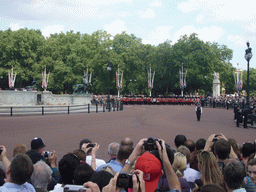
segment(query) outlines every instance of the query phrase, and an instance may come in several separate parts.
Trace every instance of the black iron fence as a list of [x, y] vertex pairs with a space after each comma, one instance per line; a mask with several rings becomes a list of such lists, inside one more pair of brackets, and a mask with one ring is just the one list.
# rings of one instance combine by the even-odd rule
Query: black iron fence
[[104, 112], [119, 111], [123, 110], [123, 103], [121, 102], [114, 102], [113, 104], [112, 102], [110, 108], [106, 109], [106, 105], [105, 103], [101, 104], [97, 104], [77, 105], [53, 105], [33, 106], [8, 106], [0, 107], [0, 116], [12, 116], [33, 115], [42, 115], [61, 114], [65, 114], [86, 113], [93, 113]]

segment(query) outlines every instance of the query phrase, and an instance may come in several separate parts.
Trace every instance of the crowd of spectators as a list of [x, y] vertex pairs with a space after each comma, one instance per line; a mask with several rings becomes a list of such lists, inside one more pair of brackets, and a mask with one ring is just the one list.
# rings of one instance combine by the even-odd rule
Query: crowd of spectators
[[189, 139], [184, 135], [177, 135], [174, 141], [175, 149], [171, 149], [169, 145], [163, 140], [150, 138], [143, 138], [135, 146], [131, 138], [125, 138], [119, 142], [113, 142], [109, 144], [107, 152], [109, 156], [108, 162], [97, 158], [97, 151], [101, 148], [99, 144], [86, 138], [81, 140], [78, 144], [78, 148], [72, 152], [65, 155], [57, 162], [56, 151], [45, 151], [46, 146], [41, 138], [34, 138], [29, 149], [23, 144], [16, 145], [13, 151], [13, 156], [11, 160], [7, 157], [7, 150], [5, 146], [0, 145], [0, 192], [10, 191], [35, 192], [33, 191], [42, 192], [51, 191], [55, 192], [74, 191], [101, 192], [130, 191], [136, 192], [173, 191], [186, 192], [225, 192], [241, 192], [245, 191], [252, 192], [256, 192], [256, 143], [244, 143], [241, 147], [233, 138], [227, 139], [222, 133], [210, 135], [208, 139], [200, 138], [196, 141]]
[[[209, 96], [211, 95], [206, 96], [198, 95], [187, 95], [183, 96], [177, 95], [167, 96], [149, 97], [142, 95], [137, 95], [139, 96], [134, 95], [122, 96], [119, 97], [115, 96], [110, 96], [110, 101], [113, 102], [119, 101], [126, 105], [131, 105], [138, 104], [136, 105], [146, 104], [150, 105], [154, 104], [159, 105], [190, 105], [195, 104], [200, 102], [202, 106], [203, 107], [220, 108], [224, 108], [228, 109], [233, 108], [239, 106], [239, 108], [244, 109], [246, 102], [246, 97], [242, 95], [238, 96], [238, 94], [235, 94], [231, 95], [222, 95], [215, 97]], [[93, 104], [102, 104], [107, 102], [107, 95], [94, 95], [91, 102]], [[252, 109], [252, 112], [255, 113], [256, 100], [254, 95], [252, 95], [249, 100], [250, 105]]]

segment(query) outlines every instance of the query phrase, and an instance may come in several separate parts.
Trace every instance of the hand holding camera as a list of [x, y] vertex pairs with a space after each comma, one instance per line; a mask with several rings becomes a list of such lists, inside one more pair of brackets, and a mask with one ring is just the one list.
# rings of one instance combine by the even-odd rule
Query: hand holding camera
[[133, 188], [133, 192], [145, 192], [145, 182], [143, 179], [143, 172], [139, 170], [135, 170], [133, 174], [121, 173], [117, 173], [114, 178], [112, 178], [107, 186], [103, 188], [103, 192], [118, 192], [125, 188], [125, 189], [129, 188]]
[[216, 134], [211, 134], [208, 138], [205, 145], [204, 150], [210, 150], [213, 143], [214, 143], [213, 140], [214, 139]]
[[224, 138], [222, 139], [229, 140], [221, 133], [217, 134], [216, 134], [213, 139], [213, 142], [215, 142], [219, 139]]
[[5, 146], [1, 145], [0, 146], [1, 153], [0, 156], [0, 161], [2, 161], [4, 166], [6, 170], [8, 169], [11, 163], [7, 157], [7, 150]]
[[95, 155], [98, 150], [99, 150], [100, 145], [96, 143], [92, 144], [94, 145], [92, 148], [92, 154], [94, 154], [95, 152]]
[[134, 160], [139, 156], [145, 152], [145, 150], [143, 146], [145, 141], [148, 139], [144, 138], [140, 140], [134, 149], [132, 153], [133, 154], [135, 159]]
[[162, 141], [157, 139], [155, 139], [151, 137], [149, 137], [145, 142], [144, 140], [143, 146], [144, 144], [144, 149], [147, 151], [158, 150], [158, 148], [156, 144], [156, 141], [158, 141], [162, 149], [163, 149], [162, 145]]
[[116, 184], [117, 187], [122, 188], [133, 188], [133, 180], [132, 178], [133, 174], [121, 173], [119, 173]]
[[0, 155], [1, 159], [3, 156], [7, 156], [7, 151], [5, 147], [6, 146], [1, 145], [3, 146], [0, 146]]
[[111, 179], [108, 185], [103, 188], [102, 191], [103, 192], [120, 192], [121, 190], [121, 188], [118, 188], [117, 190], [117, 184], [116, 186], [117, 182], [117, 179], [119, 175], [119, 172], [115, 174], [114, 178], [111, 178]]
[[80, 148], [87, 154], [88, 151], [96, 146], [96, 143], [83, 143], [82, 147]]
[[57, 158], [56, 153], [57, 152], [54, 151], [50, 152], [48, 157], [49, 163], [51, 167], [52, 168], [57, 167]]
[[49, 160], [49, 157], [54, 153], [49, 151], [45, 151], [44, 150], [43, 155], [47, 161], [48, 158]]
[[166, 145], [164, 140], [158, 140], [156, 143], [158, 152], [160, 157], [163, 162], [165, 160], [163, 159], [168, 159], [169, 161], [166, 149]]
[[133, 192], [145, 192], [145, 182], [143, 178], [144, 174], [141, 170], [134, 170], [133, 179], [132, 177], [133, 181]]
[[212, 141], [215, 142], [220, 138], [218, 138], [219, 136], [220, 135], [216, 134], [213, 139]]

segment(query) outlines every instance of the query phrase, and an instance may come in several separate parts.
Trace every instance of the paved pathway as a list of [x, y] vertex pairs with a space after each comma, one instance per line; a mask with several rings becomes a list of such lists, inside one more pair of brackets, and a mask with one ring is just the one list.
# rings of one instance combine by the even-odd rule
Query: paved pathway
[[186, 137], [195, 141], [200, 138], [206, 138], [213, 133], [223, 133], [228, 138], [234, 138], [241, 144], [247, 141], [253, 142], [256, 138], [256, 129], [244, 129], [241, 125], [238, 129], [233, 119], [233, 110], [220, 109], [216, 108], [203, 108], [203, 114], [200, 122], [196, 121], [195, 106], [163, 105], [130, 105], [124, 106], [124, 110], [119, 112], [91, 113], [63, 115], [30, 116], [14, 117], [0, 117], [0, 144], [4, 144], [7, 148], [9, 157], [11, 157], [13, 147], [17, 144], [24, 143], [29, 149], [31, 140], [35, 137], [41, 137], [46, 145], [46, 150], [56, 150], [59, 160], [65, 153], [70, 152], [79, 147], [79, 143], [82, 138], [88, 138], [100, 144], [100, 149], [98, 153], [98, 157], [108, 160], [107, 151], [108, 144], [114, 141], [118, 142], [125, 137], [130, 137], [134, 140], [135, 144], [142, 138], [146, 138], [151, 136], [155, 138], [162, 138], [174, 149], [174, 139], [177, 134], [184, 134]]

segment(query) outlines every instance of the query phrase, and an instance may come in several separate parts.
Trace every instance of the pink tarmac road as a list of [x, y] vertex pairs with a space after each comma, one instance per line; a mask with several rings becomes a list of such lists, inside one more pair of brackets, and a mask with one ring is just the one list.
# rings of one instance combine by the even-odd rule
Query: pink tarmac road
[[195, 141], [200, 138], [207, 139], [210, 134], [214, 134], [222, 133], [228, 138], [233, 138], [237, 140], [240, 145], [248, 141], [253, 142], [256, 138], [256, 130], [251, 128], [245, 130], [241, 125], [238, 129], [234, 121], [234, 114], [232, 109], [228, 110], [215, 108], [204, 108], [200, 123], [196, 119], [195, 106], [163, 105], [130, 105], [124, 106], [124, 110], [119, 112], [92, 113], [88, 114], [86, 113], [66, 115], [31, 116], [11, 117], [0, 117], [0, 128], [1, 136], [0, 145], [6, 145], [8, 152], [8, 157], [11, 158], [13, 149], [16, 144], [25, 144], [29, 149], [31, 140], [35, 137], [41, 137], [45, 143], [47, 151], [55, 150], [57, 154], [58, 160], [65, 154], [78, 148], [80, 140], [84, 138], [88, 138], [101, 145], [96, 157], [108, 160], [107, 147], [112, 142], [118, 142], [125, 137], [129, 137], [133, 139], [135, 144], [142, 138], [146, 138], [151, 137], [164, 139], [174, 149], [174, 139], [177, 134], [184, 134], [187, 138]]

